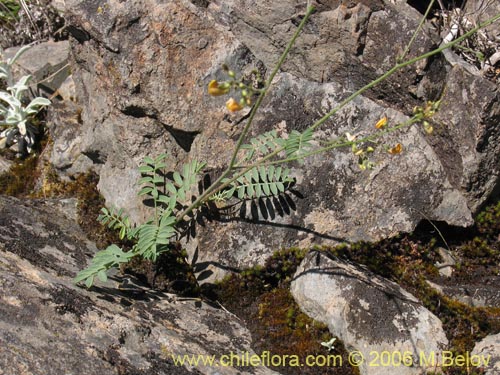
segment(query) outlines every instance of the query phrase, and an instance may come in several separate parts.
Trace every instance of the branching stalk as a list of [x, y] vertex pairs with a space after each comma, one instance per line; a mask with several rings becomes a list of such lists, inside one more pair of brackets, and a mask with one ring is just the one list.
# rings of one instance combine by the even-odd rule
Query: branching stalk
[[[357, 97], [386, 79], [400, 69], [437, 54], [459, 43], [481, 29], [500, 19], [500, 13], [456, 39], [422, 55], [403, 61], [416, 37], [432, 5], [433, 0], [405, 50], [394, 66], [385, 73], [344, 99], [339, 104], [310, 126], [303, 133], [291, 132], [288, 142], [281, 142], [273, 144], [262, 151], [266, 155], [251, 165], [238, 165], [236, 160], [253, 123], [256, 114], [269, 90], [273, 81], [314, 9], [309, 5], [304, 17], [270, 75], [251, 110], [247, 122], [238, 139], [228, 165], [220, 177], [186, 208], [174, 217], [174, 208], [180, 203], [185, 204], [187, 191], [196, 183], [196, 176], [203, 169], [204, 163], [193, 162], [185, 167], [182, 177], [177, 171], [173, 174], [176, 185], [166, 184], [164, 194], [157, 194], [157, 170], [164, 164], [158, 164], [167, 156], [163, 154], [154, 161], [150, 157], [145, 158], [146, 165], [139, 168], [145, 175], [141, 180], [145, 186], [138, 195], [150, 195], [154, 201], [154, 215], [153, 219], [135, 229], [130, 226], [127, 218], [122, 220], [121, 213], [105, 220], [136, 236], [137, 241], [132, 251], [125, 252], [115, 244], [97, 253], [89, 267], [78, 274], [74, 281], [79, 282], [84, 280], [88, 288], [92, 285], [96, 276], [102, 281], [107, 280], [106, 271], [110, 268], [128, 262], [133, 257], [138, 255], [154, 261], [175, 236], [176, 228], [191, 212], [209, 200], [211, 196], [227, 188], [240, 178], [256, 167], [269, 166], [295, 161], [341, 147], [351, 147], [357, 156], [366, 151], [355, 149], [361, 144], [371, 142], [383, 136], [422, 121], [426, 124], [425, 119], [431, 116], [439, 105], [440, 101], [430, 103], [424, 108], [417, 107], [412, 118], [400, 124], [380, 130], [372, 134], [356, 139], [346, 134], [346, 138], [341, 137], [326, 143], [317, 149], [305, 152], [304, 144], [308, 145], [315, 130]], [[282, 170], [271, 178], [272, 172], [263, 180], [278, 181]], [[253, 174], [254, 178], [245, 176], [244, 181], [251, 181], [260, 179]], [[273, 161], [284, 151], [288, 153], [286, 157]], [[278, 189], [275, 183], [272, 194], [277, 194]], [[279, 190], [283, 191], [283, 182], [279, 181]], [[167, 205], [167, 211], [160, 211], [160, 207]], [[245, 190], [239, 190], [237, 195], [241, 198], [239, 194]], [[237, 184], [230, 191], [235, 191]], [[367, 168], [366, 164], [359, 165]]]
[[248, 120], [238, 140], [234, 150], [228, 167], [216, 181], [185, 210], [177, 216], [176, 223], [179, 223], [182, 219], [205, 201], [213, 194], [224, 188], [222, 186], [218, 188], [217, 187], [221, 182], [233, 170], [237, 155], [252, 124], [256, 113], [259, 108], [271, 85], [274, 78], [280, 69], [294, 44], [308, 20], [310, 16], [314, 11], [314, 6], [308, 6], [306, 13], [289, 43], [288, 44], [266, 82], [265, 86], [260, 93], [254, 105], [251, 110]]
[[[323, 124], [340, 110], [357, 97], [368, 90], [385, 80], [397, 71], [407, 66], [437, 54], [451, 47], [472, 35], [480, 29], [484, 28], [500, 19], [500, 13], [492, 18], [484, 22], [455, 40], [427, 53], [397, 64], [385, 73], [376, 79], [355, 92], [344, 100], [310, 127], [314, 130]], [[330, 146], [294, 157], [279, 160], [272, 162], [266, 162], [285, 150], [283, 148], [279, 149], [265, 156], [258, 162], [245, 167], [228, 181], [223, 184], [219, 185], [222, 180], [230, 173], [231, 169], [226, 170], [218, 180], [185, 211], [182, 216], [178, 217], [180, 222], [182, 217], [203, 203], [209, 196], [222, 190], [227, 187], [250, 170], [261, 165], [279, 164], [297, 160], [336, 148], [347, 146], [351, 146], [354, 142], [345, 142], [334, 146]], [[377, 138], [385, 134], [389, 131], [394, 131], [410, 124], [404, 123], [395, 127], [387, 129], [386, 131], [378, 132], [367, 139], [362, 139], [357, 142], [372, 140]], [[239, 153], [239, 148], [236, 148], [234, 154]]]
[[[229, 173], [234, 170], [234, 164], [237, 154], [240, 150], [244, 137], [247, 134], [255, 114], [268, 90], [269, 85], [282, 64], [298, 35], [297, 32], [280, 59], [277, 66], [268, 80], [264, 89], [252, 110], [251, 114], [247, 123], [233, 153], [230, 166], [224, 172], [206, 191], [178, 216], [176, 223], [180, 222], [184, 217], [202, 204], [212, 195], [222, 190], [250, 170], [261, 165], [279, 164], [297, 160], [336, 148], [347, 146], [351, 146], [354, 142], [349, 142], [341, 143], [329, 146], [298, 156], [271, 162], [266, 162], [285, 150], [283, 148], [279, 149], [267, 155], [258, 162], [243, 168], [228, 181], [222, 184], [221, 181], [228, 176]], [[399, 63], [378, 78], [361, 88], [345, 99], [329, 112], [309, 127], [314, 130], [323, 124], [340, 110], [360, 95], [385, 80], [399, 70], [405, 67], [437, 54], [444, 50], [452, 47], [475, 33], [480, 29], [484, 28], [500, 19], [500, 13], [492, 18], [484, 22], [455, 40], [442, 46], [424, 54], [403, 62]], [[376, 139], [386, 133], [384, 132], [378, 132], [374, 135], [370, 136], [370, 140]], [[404, 123], [399, 126], [392, 128], [392, 131], [397, 130], [409, 124]], [[302, 21], [301, 26], [303, 27], [304, 21], [306, 21], [310, 13], [308, 12]], [[302, 29], [299, 25], [298, 33]]]

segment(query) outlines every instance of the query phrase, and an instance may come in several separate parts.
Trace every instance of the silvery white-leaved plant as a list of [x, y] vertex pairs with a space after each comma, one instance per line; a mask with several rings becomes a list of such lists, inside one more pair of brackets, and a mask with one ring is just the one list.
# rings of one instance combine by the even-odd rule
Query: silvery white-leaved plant
[[0, 80], [2, 79], [6, 82], [7, 86], [6, 90], [0, 90], [0, 127], [5, 128], [0, 134], [0, 148], [7, 147], [17, 142], [19, 152], [23, 154], [26, 149], [30, 153], [35, 141], [35, 137], [38, 132], [38, 128], [29, 122], [39, 111], [43, 107], [51, 104], [50, 100], [42, 97], [35, 97], [26, 107], [22, 100], [24, 92], [28, 90], [28, 83], [31, 78], [30, 75], [23, 76], [19, 81], [15, 82], [11, 69], [16, 60], [30, 47], [26, 46], [19, 50], [13, 58], [0, 62]]

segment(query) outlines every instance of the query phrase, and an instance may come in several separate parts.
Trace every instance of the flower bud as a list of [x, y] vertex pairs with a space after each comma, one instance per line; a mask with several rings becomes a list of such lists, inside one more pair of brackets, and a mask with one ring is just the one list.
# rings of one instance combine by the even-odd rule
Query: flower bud
[[356, 135], [352, 135], [349, 133], [345, 133], [345, 135], [347, 139], [349, 142], [353, 142], [356, 138]]

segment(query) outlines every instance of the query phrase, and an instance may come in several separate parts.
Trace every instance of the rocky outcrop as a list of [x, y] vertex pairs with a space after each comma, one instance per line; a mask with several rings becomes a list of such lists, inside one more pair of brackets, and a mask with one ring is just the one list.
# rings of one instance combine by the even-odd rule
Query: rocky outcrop
[[[174, 362], [172, 355], [208, 355], [216, 358], [233, 353], [252, 353], [250, 336], [242, 321], [209, 301], [182, 297], [149, 289], [131, 275], [121, 276], [113, 273], [106, 284], [99, 282], [90, 290], [76, 286], [71, 282], [74, 276], [97, 250], [76, 224], [76, 200], [23, 200], [0, 196], [0, 348], [0, 369], [6, 374], [61, 374], [73, 371], [88, 374], [275, 374], [263, 366], [256, 367], [213, 365], [180, 366]], [[294, 276], [292, 292], [299, 305], [308, 315], [328, 325], [332, 334], [340, 338], [350, 353], [358, 351], [367, 358], [373, 359], [371, 352], [411, 353], [440, 353], [448, 343], [438, 320], [411, 295], [395, 284], [351, 263], [326, 256], [324, 252], [312, 251], [307, 255]], [[477, 344], [471, 355], [491, 357], [488, 363], [483, 361], [487, 375], [495, 374], [498, 367], [498, 335], [492, 335]], [[417, 366], [396, 366], [373, 367], [361, 366], [362, 374], [419, 374], [422, 369]]]
[[155, 292], [130, 279], [123, 279], [115, 276], [105, 285], [100, 284], [90, 291], [73, 285], [72, 280], [76, 272], [84, 266], [96, 249], [85, 237], [74, 221], [75, 200], [59, 201], [26, 201], [0, 196], [0, 348], [0, 374], [60, 374], [75, 373], [91, 375], [140, 374], [274, 374], [264, 367], [238, 367], [215, 365], [175, 365], [172, 355], [208, 355], [217, 357], [224, 354], [251, 352], [250, 335], [237, 318], [200, 300], [179, 298], [174, 295]]
[[50, 163], [59, 173], [62, 177], [69, 177], [84, 173], [92, 168], [93, 164], [92, 160], [82, 153], [82, 148], [83, 136], [81, 132], [81, 119], [80, 114], [81, 110], [76, 104], [69, 100], [66, 100], [62, 103], [54, 102], [53, 106], [49, 108], [49, 115], [48, 128], [53, 142], [52, 151], [50, 155]]
[[[361, 267], [339, 259], [328, 257], [325, 253], [313, 251], [308, 254], [299, 267], [292, 282], [291, 291], [300, 308], [314, 319], [327, 324], [332, 334], [340, 338], [351, 352], [361, 352], [360, 370], [362, 374], [421, 374], [423, 370], [419, 359], [423, 352], [427, 357], [432, 353], [440, 353], [448, 343], [440, 320], [421, 305], [417, 299], [396, 284], [376, 275]], [[390, 366], [373, 366], [374, 354], [384, 352], [412, 353], [411, 366], [392, 362]]]
[[[100, 174], [99, 188], [110, 206], [123, 207], [134, 220], [141, 221], [146, 209], [137, 195], [138, 164], [144, 156], [168, 152], [171, 170], [194, 158], [208, 161], [207, 172], [213, 177], [226, 166], [246, 113], [231, 114], [224, 109], [224, 100], [206, 96], [206, 86], [212, 78], [224, 78], [220, 64], [226, 63], [240, 75], [257, 68], [263, 75], [270, 70], [300, 21], [304, 11], [302, 2], [278, 1], [171, 1], [139, 0], [116, 3], [68, 0], [66, 14], [72, 35], [73, 70], [82, 120], [68, 131], [61, 131], [52, 152], [59, 168], [70, 174], [90, 167]], [[429, 137], [417, 126], [384, 139], [382, 147], [400, 142], [405, 152], [395, 157], [381, 153], [376, 158], [376, 169], [363, 173], [358, 170], [356, 157], [347, 149], [310, 158], [304, 165], [292, 164], [292, 173], [297, 179], [295, 193], [259, 202], [229, 216], [212, 216], [186, 246], [192, 255], [199, 248], [199, 261], [209, 263], [215, 277], [220, 277], [229, 268], [238, 268], [262, 262], [273, 249], [313, 243], [378, 239], [414, 229], [423, 217], [459, 226], [470, 226], [472, 214], [498, 187], [498, 123], [499, 103], [494, 84], [457, 66], [451, 68], [445, 60], [438, 57], [402, 70], [382, 85], [359, 97], [319, 129], [319, 135], [329, 139], [346, 133], [365, 134], [372, 131], [377, 120], [386, 115], [393, 124], [407, 120], [413, 106], [443, 97], [442, 112], [436, 119], [434, 136]], [[294, 130], [303, 130], [347, 96], [390, 67], [409, 41], [421, 15], [404, 2], [369, 0], [349, 6], [341, 2], [321, 2], [287, 60], [257, 118], [253, 135], [275, 128], [285, 135]], [[427, 51], [440, 42], [432, 28], [420, 33], [409, 56]], [[77, 146], [71, 147], [74, 139], [79, 139]]]
[[[499, 190], [500, 165], [497, 161], [500, 155], [500, 105], [498, 89], [497, 85], [483, 78], [467, 73], [465, 69], [456, 65], [449, 73], [442, 105], [435, 118], [436, 126], [436, 135], [428, 139], [442, 166], [451, 185], [463, 194], [470, 210], [474, 212], [484, 204], [489, 196]], [[443, 204], [438, 214], [442, 220], [455, 210], [452, 204]], [[462, 127], [463, 123], [471, 126]]]

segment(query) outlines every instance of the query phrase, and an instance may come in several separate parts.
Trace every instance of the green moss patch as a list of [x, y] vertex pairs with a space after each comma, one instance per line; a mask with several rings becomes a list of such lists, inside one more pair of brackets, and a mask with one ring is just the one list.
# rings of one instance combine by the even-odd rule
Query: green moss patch
[[243, 320], [250, 331], [253, 339], [253, 348], [258, 355], [268, 351], [271, 355], [288, 356], [297, 355], [301, 364], [305, 364], [307, 355], [319, 356], [323, 359], [330, 355], [330, 366], [292, 366], [277, 366], [273, 368], [281, 373], [294, 374], [358, 374], [357, 369], [349, 367], [345, 349], [340, 341], [335, 341], [334, 349], [330, 351], [320, 343], [329, 341], [332, 337], [327, 327], [323, 324], [316, 322], [303, 313], [294, 300], [289, 290], [291, 280], [298, 266], [306, 254], [305, 250], [293, 248], [279, 251], [269, 258], [263, 267], [256, 267], [246, 270], [239, 274], [233, 274], [217, 285], [216, 292], [218, 299], [223, 306]]
[[30, 156], [23, 160], [17, 159], [19, 160], [14, 159], [12, 165], [9, 170], [1, 174], [0, 175], [0, 194], [18, 197], [24, 197], [29, 196], [34, 193], [36, 181], [39, 176], [39, 173], [37, 169], [38, 160], [38, 156]]

